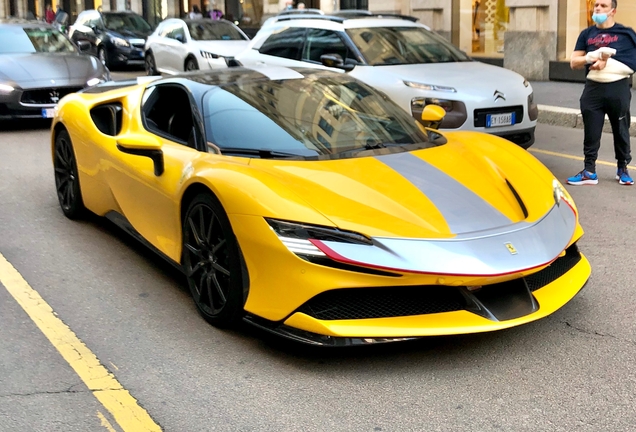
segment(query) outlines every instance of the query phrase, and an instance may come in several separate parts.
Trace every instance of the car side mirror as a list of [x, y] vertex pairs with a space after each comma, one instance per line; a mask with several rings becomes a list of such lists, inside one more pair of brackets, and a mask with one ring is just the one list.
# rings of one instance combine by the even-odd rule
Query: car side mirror
[[85, 40], [80, 40], [76, 42], [77, 44], [77, 46], [80, 52], [84, 53], [89, 51], [91, 47], [91, 43]]
[[437, 129], [445, 116], [446, 112], [442, 107], [438, 105], [431, 104], [425, 106], [422, 112], [421, 117], [421, 123], [426, 127], [433, 129]]
[[182, 34], [178, 34], [176, 35], [175, 36], [175, 40], [176, 40], [182, 43], [185, 43], [185, 39], [183, 35]]
[[117, 140], [117, 146], [118, 150], [124, 153], [134, 155], [146, 157], [150, 158], [153, 162], [154, 166], [154, 174], [157, 176], [161, 176], [164, 171], [164, 162], [163, 153], [161, 149], [161, 143], [157, 137], [138, 134], [122, 137]]
[[342, 58], [339, 54], [324, 54], [320, 56], [321, 63], [327, 67], [339, 68], [345, 71], [350, 71], [354, 69], [355, 65], [349, 63], [345, 63]]

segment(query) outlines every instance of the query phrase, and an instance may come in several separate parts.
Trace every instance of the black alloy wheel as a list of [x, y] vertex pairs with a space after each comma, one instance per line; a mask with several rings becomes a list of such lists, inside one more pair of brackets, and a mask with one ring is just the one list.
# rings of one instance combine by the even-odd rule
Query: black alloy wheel
[[62, 210], [65, 216], [71, 219], [76, 219], [82, 216], [85, 210], [81, 194], [77, 165], [72, 143], [68, 131], [64, 130], [58, 133], [55, 141], [54, 150], [54, 168], [56, 189], [59, 203]]
[[148, 52], [145, 56], [145, 66], [146, 72], [148, 76], [154, 76], [159, 75], [159, 73], [156, 68], [156, 63], [153, 55], [152, 52]]
[[227, 327], [237, 323], [243, 315], [242, 277], [239, 247], [228, 219], [220, 203], [211, 194], [199, 194], [189, 205], [183, 221], [182, 264], [193, 299], [201, 315], [210, 323], [219, 327]]
[[195, 58], [188, 58], [185, 65], [185, 72], [199, 70], [198, 64]]

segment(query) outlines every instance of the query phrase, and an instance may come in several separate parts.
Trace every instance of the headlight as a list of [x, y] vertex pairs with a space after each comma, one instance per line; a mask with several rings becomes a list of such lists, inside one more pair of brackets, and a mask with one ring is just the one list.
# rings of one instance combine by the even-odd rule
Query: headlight
[[553, 179], [553, 197], [556, 204], [560, 205], [561, 201], [565, 202], [569, 206], [576, 212], [576, 208], [571, 197], [567, 191], [561, 183], [557, 179]]
[[98, 84], [104, 81], [99, 78], [91, 78], [93, 79], [89, 79], [86, 84], [90, 87]]
[[200, 50], [200, 53], [203, 58], [210, 59], [218, 59], [219, 57], [219, 55], [209, 52]]
[[457, 92], [455, 88], [444, 86], [430, 84], [420, 83], [408, 81], [403, 81], [405, 85], [414, 88], [418, 88], [418, 89], [435, 91], [446, 92], [456, 93]]
[[271, 228], [276, 234], [283, 244], [292, 252], [297, 255], [304, 256], [327, 256], [311, 242], [312, 240], [348, 243], [367, 245], [373, 245], [372, 241], [365, 236], [354, 232], [346, 231], [335, 228], [301, 223], [297, 223], [271, 219], [266, 219]]
[[113, 45], [124, 47], [128, 47], [130, 46], [128, 41], [124, 39], [116, 37], [112, 38]]
[[12, 86], [4, 84], [0, 84], [0, 94], [7, 94], [12, 92], [15, 90]]

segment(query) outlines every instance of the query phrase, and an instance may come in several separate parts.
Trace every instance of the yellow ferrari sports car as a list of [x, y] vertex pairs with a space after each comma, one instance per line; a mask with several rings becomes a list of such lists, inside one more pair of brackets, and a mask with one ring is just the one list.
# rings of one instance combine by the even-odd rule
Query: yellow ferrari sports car
[[502, 138], [474, 132], [440, 133], [434, 129], [444, 115], [440, 107], [427, 106], [418, 122], [382, 93], [346, 75], [332, 72], [267, 66], [259, 69], [236, 68], [164, 79], [144, 79], [107, 83], [64, 97], [56, 109], [51, 138], [55, 180], [61, 211], [73, 220], [88, 211], [110, 219], [184, 271], [197, 308], [209, 323], [223, 327], [245, 320], [264, 329], [306, 343], [333, 346], [384, 342], [427, 336], [493, 331], [531, 322], [555, 312], [575, 296], [587, 281], [592, 268], [575, 244], [583, 234], [574, 201], [553, 174], [528, 152]]

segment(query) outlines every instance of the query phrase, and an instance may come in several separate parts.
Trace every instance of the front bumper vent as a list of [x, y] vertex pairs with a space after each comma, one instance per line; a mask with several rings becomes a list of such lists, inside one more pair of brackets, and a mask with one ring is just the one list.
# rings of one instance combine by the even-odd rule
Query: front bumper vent
[[[345, 320], [383, 318], [432, 314], [464, 310], [474, 311], [474, 297], [488, 297], [490, 293], [507, 291], [511, 281], [502, 283], [484, 286], [473, 294], [465, 287], [440, 286], [434, 285], [425, 286], [352, 288], [338, 289], [324, 292], [312, 298], [297, 310], [319, 320]], [[534, 292], [563, 276], [581, 260], [581, 256], [575, 244], [567, 249], [565, 256], [560, 257], [545, 269], [516, 281], [527, 286], [526, 292]]]

